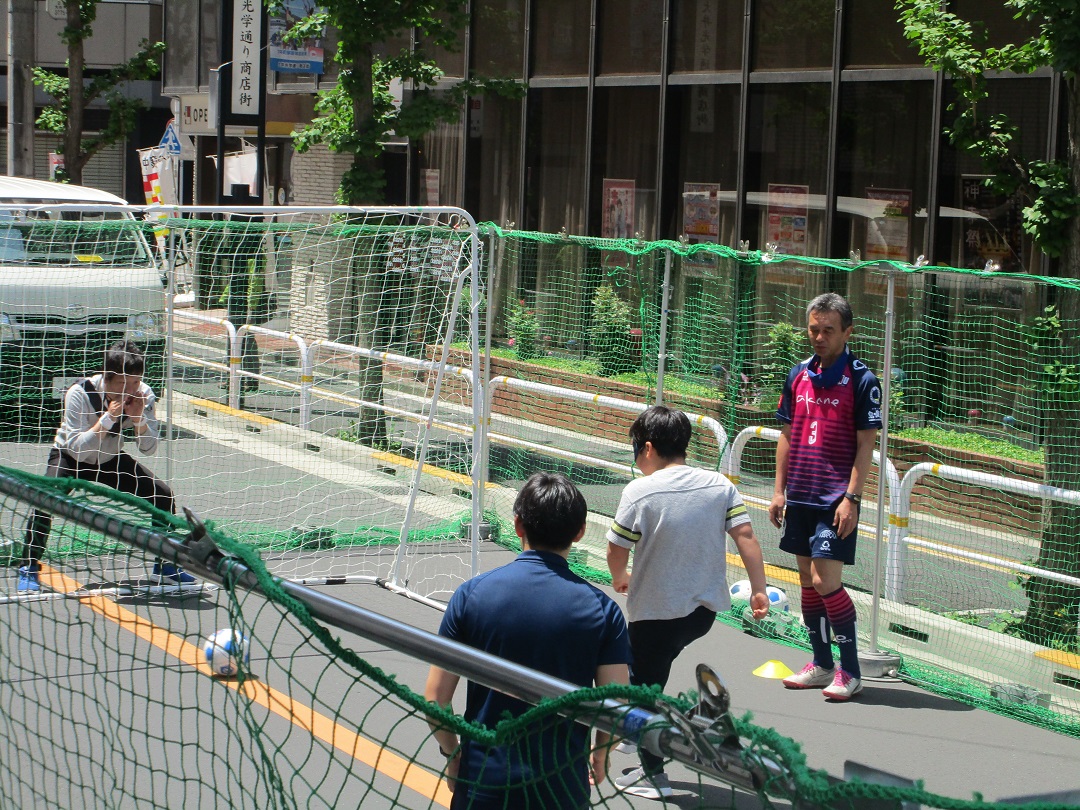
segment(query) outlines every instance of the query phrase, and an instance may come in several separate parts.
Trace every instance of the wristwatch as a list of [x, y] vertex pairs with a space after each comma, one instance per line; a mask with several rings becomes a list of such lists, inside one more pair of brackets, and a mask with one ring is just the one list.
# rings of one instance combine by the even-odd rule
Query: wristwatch
[[861, 504], [861, 497], [855, 494], [850, 492], [846, 492], [843, 497], [846, 499], [851, 501], [856, 504]]

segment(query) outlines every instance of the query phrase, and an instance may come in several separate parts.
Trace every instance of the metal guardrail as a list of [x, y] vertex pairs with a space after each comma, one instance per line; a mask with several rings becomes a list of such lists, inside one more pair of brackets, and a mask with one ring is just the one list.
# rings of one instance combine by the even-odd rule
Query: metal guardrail
[[[228, 365], [179, 353], [175, 357], [189, 364], [229, 372], [228, 399], [230, 407], [240, 409], [240, 382], [244, 378], [262, 381], [273, 386], [299, 392], [301, 398], [299, 428], [311, 430], [312, 400], [316, 396], [350, 406], [375, 408], [406, 421], [425, 424], [429, 417], [384, 403], [375, 403], [322, 388], [315, 384], [314, 371], [317, 354], [324, 351], [388, 362], [421, 371], [438, 371], [439, 363], [389, 352], [383, 352], [322, 339], [307, 342], [301, 335], [247, 324], [236, 326], [227, 320], [176, 309], [174, 317], [223, 327], [230, 349]], [[588, 403], [636, 414], [648, 407], [648, 403], [610, 397], [499, 375], [491, 380], [484, 395], [484, 441], [501, 445], [529, 451], [552, 458], [595, 466], [632, 477], [638, 473], [632, 465], [615, 462], [596, 456], [563, 449], [491, 430], [492, 403], [495, 392], [500, 388], [529, 391], [564, 400]], [[248, 334], [264, 335], [295, 343], [300, 357], [300, 383], [242, 369], [242, 339]], [[711, 416], [687, 413], [692, 422], [710, 431], [718, 445], [718, 465], [728, 445], [727, 435], [722, 425]], [[467, 436], [472, 434], [471, 427], [436, 419], [431, 423], [438, 429]], [[447, 363], [446, 373], [463, 378], [471, 388], [474, 384], [471, 369]], [[482, 480], [486, 480], [487, 458], [485, 453]]]
[[[1011, 570], [1080, 587], [1080, 578], [1038, 568], [1015, 561], [909, 536], [912, 495], [915, 487], [922, 478], [932, 476], [956, 482], [1049, 500], [1080, 505], [1080, 491], [1067, 490], [1039, 483], [929, 462], [920, 463], [911, 467], [901, 479], [891, 461], [886, 459], [886, 482], [888, 486], [888, 535], [884, 597], [892, 602], [903, 603], [905, 595], [905, 571], [904, 548], [910, 546], [976, 562], [990, 564]], [[739, 483], [742, 455], [748, 441], [757, 438], [776, 442], [782, 433], [778, 429], [757, 426], [746, 428], [737, 435], [723, 461], [722, 470], [733, 483]], [[880, 464], [880, 453], [875, 449], [874, 460]]]
[[1080, 587], [1080, 578], [1038, 568], [1015, 561], [947, 546], [908, 536], [913, 490], [917, 483], [926, 476], [934, 476], [951, 481], [1048, 500], [1080, 505], [1080, 492], [1028, 481], [945, 465], [923, 462], [913, 466], [905, 473], [890, 519], [885, 598], [898, 602], [904, 602], [905, 566], [903, 552], [905, 545], [943, 553], [977, 562], [993, 564], [1019, 572]]

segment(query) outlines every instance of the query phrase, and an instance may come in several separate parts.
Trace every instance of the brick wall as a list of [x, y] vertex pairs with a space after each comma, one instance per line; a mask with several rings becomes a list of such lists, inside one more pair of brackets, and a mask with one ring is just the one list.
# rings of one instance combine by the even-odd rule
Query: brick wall
[[[1042, 504], [1038, 499], [927, 477], [913, 490], [913, 510], [976, 526], [1015, 531], [1032, 537], [1039, 533], [1043, 516]], [[620, 411], [576, 403], [542, 395], [499, 389], [494, 396], [493, 409], [496, 413], [616, 441], [626, 441], [627, 430], [634, 416]], [[1037, 482], [1043, 481], [1043, 466], [977, 454], [891, 436], [889, 453], [900, 477], [915, 463], [927, 461]], [[504, 375], [584, 391], [643, 402], [646, 392], [640, 386], [499, 358], [491, 358], [491, 376]], [[742, 472], [757, 474], [771, 481], [775, 468], [775, 442], [752, 439], [743, 452]], [[724, 403], [686, 396], [672, 397], [669, 404], [693, 412], [714, 416], [724, 425], [727, 421]], [[716, 446], [706, 432], [695, 428], [690, 460], [708, 465], [715, 463]], [[738, 407], [735, 414], [736, 431], [751, 425], [778, 427], [772, 412]], [[864, 493], [873, 501], [877, 494], [876, 464], [871, 469]], [[467, 366], [468, 353], [453, 350], [450, 362]]]
[[332, 152], [324, 145], [319, 145], [302, 154], [296, 153], [292, 154], [290, 175], [291, 195], [288, 203], [298, 205], [334, 205], [337, 201], [335, 196], [344, 172], [352, 163], [352, 155]]

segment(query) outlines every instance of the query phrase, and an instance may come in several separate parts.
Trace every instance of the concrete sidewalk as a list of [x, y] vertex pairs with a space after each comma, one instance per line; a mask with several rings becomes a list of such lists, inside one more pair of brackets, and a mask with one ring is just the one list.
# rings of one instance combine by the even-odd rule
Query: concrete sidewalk
[[[847, 703], [828, 703], [818, 690], [786, 690], [779, 681], [753, 676], [752, 671], [766, 661], [778, 659], [797, 672], [808, 659], [808, 653], [749, 635], [720, 623], [706, 636], [688, 647], [676, 662], [666, 692], [672, 695], [695, 688], [695, 665], [706, 662], [722, 677], [731, 694], [733, 714], [738, 718], [750, 713], [755, 724], [773, 728], [800, 744], [809, 766], [842, 778], [848, 760], [924, 783], [925, 790], [951, 798], [969, 800], [978, 792], [987, 800], [1080, 789], [1080, 739], [1075, 739], [941, 697], [900, 681], [866, 682], [863, 693]], [[365, 608], [386, 612], [412, 625], [436, 632], [442, 614], [422, 605], [370, 588], [352, 592], [351, 597], [361, 599]], [[701, 807], [697, 776], [681, 766], [671, 765], [668, 771], [676, 791], [673, 806]], [[413, 689], [422, 689], [427, 667], [416, 662], [397, 674]], [[637, 765], [636, 755], [612, 754], [613, 775]], [[484, 570], [514, 558], [511, 552], [485, 552]], [[660, 803], [634, 799], [634, 806], [656, 806]], [[621, 603], [625, 598], [603, 588]]]

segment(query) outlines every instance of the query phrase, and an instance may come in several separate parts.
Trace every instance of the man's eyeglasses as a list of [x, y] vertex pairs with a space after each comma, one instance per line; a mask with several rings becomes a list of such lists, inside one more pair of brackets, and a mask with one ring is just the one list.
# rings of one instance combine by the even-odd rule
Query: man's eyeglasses
[[636, 440], [632, 442], [633, 456], [635, 460], [643, 450], [645, 445], [639, 444]]

